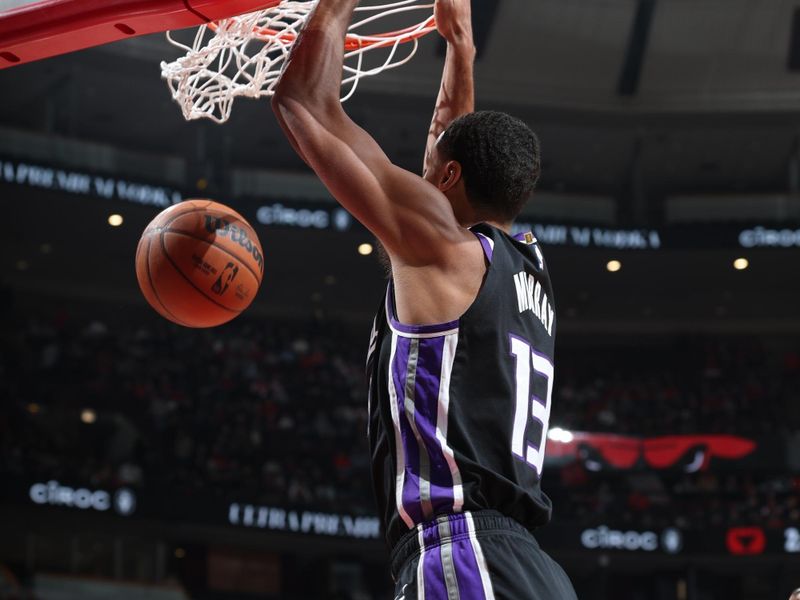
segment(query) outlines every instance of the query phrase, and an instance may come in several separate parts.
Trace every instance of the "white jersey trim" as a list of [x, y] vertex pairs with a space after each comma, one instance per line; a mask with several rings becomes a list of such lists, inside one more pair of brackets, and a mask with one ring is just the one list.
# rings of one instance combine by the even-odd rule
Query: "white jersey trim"
[[446, 461], [450, 470], [453, 482], [453, 513], [459, 513], [463, 510], [464, 499], [462, 479], [458, 466], [455, 460], [454, 453], [447, 440], [450, 398], [450, 381], [454, 363], [458, 341], [458, 335], [449, 335], [444, 341], [440, 379], [437, 414], [436, 437], [440, 444]]
[[398, 406], [398, 398], [393, 376], [392, 369], [394, 363], [397, 345], [397, 337], [393, 335], [391, 343], [391, 351], [389, 363], [388, 380], [388, 390], [394, 431], [396, 458], [395, 497], [395, 502], [399, 515], [409, 528], [413, 528], [415, 524], [403, 506], [403, 492], [405, 480], [405, 451], [403, 446], [402, 435], [400, 427], [400, 418]]

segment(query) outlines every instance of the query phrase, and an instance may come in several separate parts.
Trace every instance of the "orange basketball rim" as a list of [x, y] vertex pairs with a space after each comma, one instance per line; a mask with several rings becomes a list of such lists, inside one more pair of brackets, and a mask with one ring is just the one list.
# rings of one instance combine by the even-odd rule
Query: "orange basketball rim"
[[[5, 68], [141, 35], [205, 25], [215, 29], [217, 21], [250, 12], [269, 9], [282, 4], [281, 0], [10, 0], [4, 4], [9, 7], [0, 12], [0, 68]], [[380, 47], [387, 44], [386, 38], [411, 41], [428, 32], [420, 33], [417, 26], [391, 32], [376, 34], [368, 37], [349, 35], [345, 46], [350, 50], [371, 46]], [[265, 29], [254, 34], [262, 36], [286, 35], [285, 43], [294, 42], [295, 34]], [[427, 27], [433, 27], [433, 17], [426, 20]]]
[[[428, 34], [435, 25], [434, 17], [430, 16], [420, 25], [410, 26], [396, 30], [367, 36], [348, 34], [345, 40], [345, 50], [350, 51], [373, 46], [377, 48], [394, 44], [398, 40], [403, 43], [418, 39]], [[276, 39], [285, 44], [293, 44], [296, 40], [295, 33], [274, 30], [269, 28], [255, 27], [253, 30], [256, 37], [266, 37]], [[216, 32], [217, 23], [210, 23], [209, 28]], [[273, 2], [273, 6], [277, 6], [280, 2]]]

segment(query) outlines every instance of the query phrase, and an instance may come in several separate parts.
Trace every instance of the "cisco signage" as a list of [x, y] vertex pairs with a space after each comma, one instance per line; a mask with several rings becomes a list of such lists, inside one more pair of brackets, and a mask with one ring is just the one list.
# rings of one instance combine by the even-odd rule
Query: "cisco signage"
[[792, 527], [775, 529], [748, 526], [725, 529], [715, 528], [699, 530], [682, 530], [672, 527], [661, 529], [639, 528], [634, 525], [623, 526], [608, 524], [602, 524], [579, 527], [556, 522], [535, 531], [535, 536], [546, 551], [569, 553], [603, 553], [672, 556], [697, 555], [714, 555], [745, 556], [790, 554], [800, 556], [800, 528]]
[[[526, 222], [524, 218], [514, 226], [514, 232], [531, 231], [545, 247], [593, 248], [620, 251], [655, 251], [663, 249], [702, 248], [785, 249], [800, 248], [800, 223], [792, 226], [757, 224], [746, 226], [734, 226], [722, 224], [702, 225], [682, 225], [659, 229], [614, 228], [592, 225]], [[164, 208], [184, 200], [181, 191], [148, 183], [16, 160], [0, 159], [0, 182], [82, 196], [90, 196], [113, 200], [120, 200], [141, 205]], [[245, 211], [249, 216], [262, 225], [311, 230], [327, 230], [344, 232], [360, 226], [345, 210], [334, 204], [294, 202], [283, 204], [277, 201], [264, 204], [262, 199], [249, 198], [241, 202], [250, 209]]]
[[231, 525], [244, 527], [331, 537], [344, 537], [356, 539], [378, 539], [380, 535], [380, 525], [377, 517], [355, 516], [262, 506], [247, 504], [231, 503], [228, 508], [228, 521]]
[[271, 226], [281, 226], [302, 229], [308, 229], [346, 231], [352, 227], [354, 221], [347, 211], [334, 205], [327, 207], [295, 204], [288, 206], [278, 203], [263, 205], [256, 210], [256, 221], [264, 225]]
[[671, 554], [678, 554], [683, 548], [683, 536], [680, 531], [674, 528], [667, 529], [660, 533], [652, 531], [620, 530], [601, 525], [600, 526], [583, 530], [580, 535], [580, 543], [583, 548], [589, 550], [612, 550], [632, 552], [655, 552], [659, 551]]
[[[376, 515], [356, 515], [288, 506], [268, 506], [237, 499], [228, 500], [205, 498], [164, 489], [105, 489], [87, 485], [67, 485], [54, 479], [18, 480], [9, 473], [0, 473], [4, 485], [0, 487], [0, 504], [33, 506], [96, 514], [104, 514], [190, 524], [212, 525], [266, 532], [279, 532], [331, 539], [372, 541], [381, 539], [380, 522]], [[536, 537], [547, 551], [575, 553], [603, 553], [678, 556], [697, 554], [723, 556], [791, 555], [800, 557], [800, 527], [765, 528], [750, 525], [699, 530], [681, 530], [673, 527], [658, 529], [608, 523], [589, 524], [583, 527], [557, 521], [535, 531]]]
[[119, 178], [102, 176], [78, 171], [56, 168], [33, 163], [5, 160], [0, 160], [0, 182], [17, 184], [24, 186], [83, 196], [93, 196], [111, 200], [120, 200], [142, 205], [165, 208], [182, 200], [181, 192], [168, 188]]
[[130, 516], [136, 511], [136, 497], [133, 491], [127, 488], [121, 488], [112, 493], [103, 489], [92, 490], [84, 487], [75, 488], [60, 484], [57, 480], [51, 480], [45, 483], [35, 483], [30, 486], [28, 495], [31, 502], [38, 505], [54, 506], [99, 512], [112, 511], [121, 516]]
[[[128, 201], [137, 204], [165, 208], [183, 200], [182, 194], [176, 190], [144, 183], [14, 160], [0, 160], [0, 181], [30, 187], [78, 195]], [[533, 231], [545, 245], [609, 248], [618, 249], [657, 249], [661, 245], [659, 232], [650, 230], [622, 230], [556, 225], [546, 225], [518, 223], [516, 230]], [[276, 202], [259, 206], [255, 212], [255, 221], [267, 226], [278, 226], [303, 229], [346, 231], [352, 228], [353, 220], [347, 211], [335, 205], [321, 205], [310, 203], [292, 202], [290, 206]]]
[[800, 247], [800, 229], [792, 229], [784, 228], [780, 229], [763, 227], [754, 227], [754, 228], [743, 230], [740, 234], [738, 240], [742, 248], [785, 248]]

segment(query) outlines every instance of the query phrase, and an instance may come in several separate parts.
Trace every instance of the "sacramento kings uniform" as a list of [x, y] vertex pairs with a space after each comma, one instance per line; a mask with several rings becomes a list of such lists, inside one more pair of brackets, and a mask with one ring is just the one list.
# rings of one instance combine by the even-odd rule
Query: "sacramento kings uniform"
[[397, 322], [392, 284], [374, 322], [367, 363], [369, 382], [369, 437], [374, 484], [386, 538], [392, 550], [392, 570], [398, 598], [436, 600], [575, 598], [572, 587], [560, 567], [539, 549], [529, 531], [550, 521], [551, 505], [540, 484], [554, 375], [553, 356], [556, 324], [551, 283], [538, 243], [530, 233], [513, 238], [498, 229], [482, 223], [471, 229], [482, 244], [488, 264], [484, 282], [473, 304], [459, 320], [438, 325], [410, 326]]

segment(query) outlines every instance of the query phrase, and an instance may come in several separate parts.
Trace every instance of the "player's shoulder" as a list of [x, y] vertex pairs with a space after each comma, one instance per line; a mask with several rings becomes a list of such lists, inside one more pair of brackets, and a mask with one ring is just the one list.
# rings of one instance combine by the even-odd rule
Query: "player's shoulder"
[[490, 246], [492, 258], [494, 258], [495, 253], [507, 257], [514, 262], [523, 261], [529, 263], [532, 268], [537, 271], [544, 271], [546, 268], [543, 254], [538, 240], [531, 231], [526, 230], [507, 232], [502, 229], [487, 223], [479, 223], [469, 229], [480, 239], [485, 249]]

